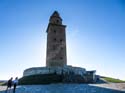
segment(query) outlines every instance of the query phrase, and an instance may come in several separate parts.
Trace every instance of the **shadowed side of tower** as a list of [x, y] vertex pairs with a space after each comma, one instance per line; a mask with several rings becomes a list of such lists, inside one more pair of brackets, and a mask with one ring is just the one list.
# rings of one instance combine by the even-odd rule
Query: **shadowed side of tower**
[[50, 16], [49, 23], [47, 29], [47, 49], [46, 62], [46, 66], [49, 67], [63, 67], [67, 65], [67, 61], [66, 50], [66, 35], [65, 30], [66, 26], [62, 24], [62, 20], [58, 12], [56, 11]]

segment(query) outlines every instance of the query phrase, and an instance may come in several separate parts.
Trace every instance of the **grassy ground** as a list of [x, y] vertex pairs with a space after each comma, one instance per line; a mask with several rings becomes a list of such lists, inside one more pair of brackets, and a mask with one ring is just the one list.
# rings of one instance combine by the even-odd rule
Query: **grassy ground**
[[0, 82], [0, 87], [2, 84], [2, 82]]
[[0, 86], [4, 85], [6, 83], [4, 82], [0, 82]]
[[116, 83], [125, 83], [125, 81], [122, 80], [109, 77], [100, 77], [103, 79], [107, 81], [107, 82]]

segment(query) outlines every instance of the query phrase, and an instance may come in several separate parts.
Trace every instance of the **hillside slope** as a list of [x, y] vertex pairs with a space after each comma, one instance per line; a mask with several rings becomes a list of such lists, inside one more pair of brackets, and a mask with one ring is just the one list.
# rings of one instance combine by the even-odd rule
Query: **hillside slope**
[[105, 77], [103, 76], [100, 78], [110, 83], [125, 83], [125, 81], [122, 80], [109, 77]]

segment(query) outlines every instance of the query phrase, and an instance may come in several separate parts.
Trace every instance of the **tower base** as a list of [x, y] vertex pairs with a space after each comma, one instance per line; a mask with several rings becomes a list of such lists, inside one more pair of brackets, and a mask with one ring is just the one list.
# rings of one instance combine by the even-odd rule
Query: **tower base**
[[[67, 66], [65, 67], [37, 67], [26, 69], [23, 74], [23, 77], [30, 77], [30, 78], [32, 77], [34, 81], [35, 79], [40, 80], [39, 79], [44, 81], [46, 80], [48, 82], [47, 80], [49, 80], [49, 83], [56, 83], [53, 81], [53, 77], [54, 78], [58, 80], [56, 82], [60, 83], [92, 83], [96, 82], [96, 77], [95, 72], [97, 71], [86, 71], [86, 69], [78, 67]], [[38, 82], [34, 83], [32, 84], [37, 84]], [[38, 76], [40, 78], [38, 79], [37, 78]], [[42, 85], [42, 81], [41, 82]]]

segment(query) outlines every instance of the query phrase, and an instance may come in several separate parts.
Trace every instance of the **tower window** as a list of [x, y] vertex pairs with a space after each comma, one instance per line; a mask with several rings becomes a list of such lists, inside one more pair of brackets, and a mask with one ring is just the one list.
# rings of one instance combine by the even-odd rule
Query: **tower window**
[[60, 59], [63, 59], [63, 57], [60, 57]]
[[55, 41], [58, 39], [54, 38], [54, 42]]
[[56, 33], [56, 30], [54, 30], [54, 33]]
[[59, 23], [59, 20], [56, 20], [57, 23]]
[[61, 50], [63, 50], [63, 47], [61, 47]]
[[60, 43], [61, 42], [64, 40], [60, 39]]

